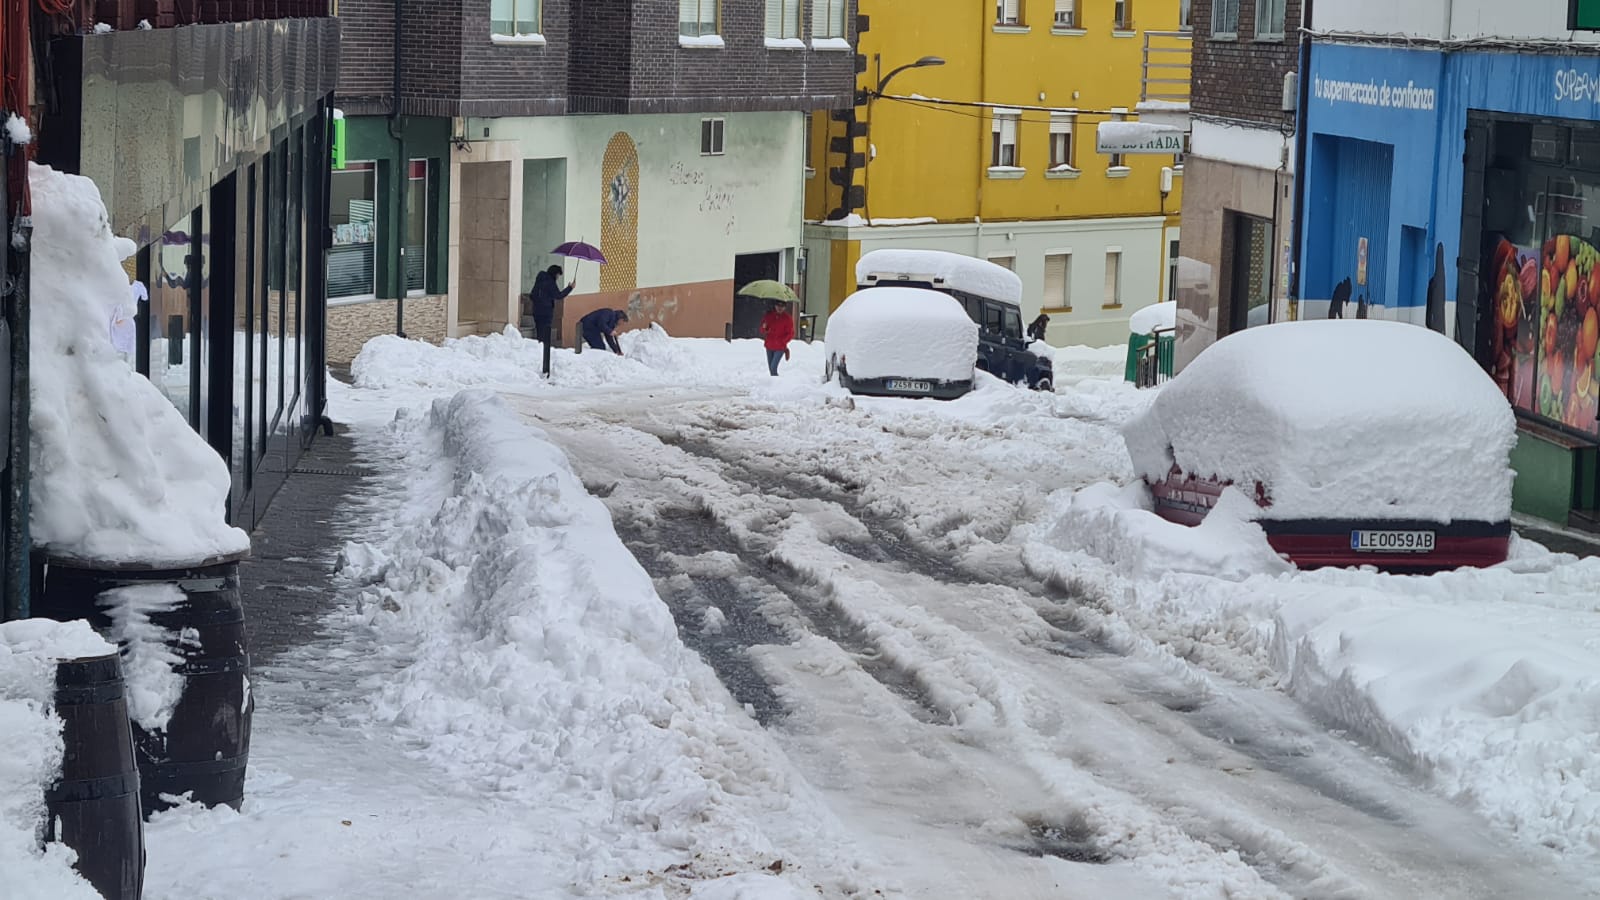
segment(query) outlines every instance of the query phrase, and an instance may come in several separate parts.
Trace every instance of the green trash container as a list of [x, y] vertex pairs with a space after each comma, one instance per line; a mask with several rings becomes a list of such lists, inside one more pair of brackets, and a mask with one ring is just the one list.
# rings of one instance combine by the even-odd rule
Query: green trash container
[[1130, 333], [1125, 370], [1125, 381], [1137, 384], [1138, 361], [1151, 340], [1151, 335]]

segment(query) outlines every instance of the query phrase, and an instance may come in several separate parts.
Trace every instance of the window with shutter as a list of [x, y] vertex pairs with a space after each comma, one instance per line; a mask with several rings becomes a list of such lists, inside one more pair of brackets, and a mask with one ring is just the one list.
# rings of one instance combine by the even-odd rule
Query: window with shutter
[[1071, 254], [1050, 254], [1045, 257], [1044, 286], [1042, 305], [1044, 309], [1071, 309], [1071, 303], [1068, 294], [1068, 288]]
[[1052, 170], [1064, 171], [1075, 167], [1073, 134], [1075, 116], [1068, 114], [1053, 113], [1050, 122], [1050, 166]]
[[767, 0], [765, 31], [765, 37], [772, 39], [798, 39], [800, 35], [800, 9], [802, 0]]
[[812, 38], [817, 39], [840, 38], [846, 37], [845, 26], [845, 16], [848, 0], [812, 0]]
[[1107, 309], [1121, 306], [1120, 286], [1121, 262], [1122, 254], [1120, 250], [1108, 250], [1105, 259], [1105, 292], [1103, 304]]
[[1076, 0], [1055, 0], [1054, 20], [1052, 24], [1054, 28], [1063, 29], [1077, 28], [1077, 21], [1076, 10], [1077, 4]]
[[995, 24], [1006, 25], [1019, 25], [1023, 24], [1020, 13], [1020, 0], [997, 0], [996, 5], [997, 15]]
[[1239, 0], [1214, 0], [1212, 11], [1212, 37], [1229, 39], [1237, 37], [1239, 12]]
[[1018, 115], [1014, 113], [996, 113], [993, 118], [992, 131], [993, 132], [991, 167], [1016, 167], [1018, 163], [1017, 138]]

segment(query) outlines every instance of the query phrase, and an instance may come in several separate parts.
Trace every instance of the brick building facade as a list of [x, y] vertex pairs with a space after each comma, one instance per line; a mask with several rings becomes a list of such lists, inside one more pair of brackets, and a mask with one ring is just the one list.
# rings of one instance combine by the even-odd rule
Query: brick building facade
[[[1192, 102], [1191, 151], [1185, 162], [1184, 230], [1177, 276], [1179, 305], [1176, 365], [1179, 369], [1213, 341], [1243, 328], [1294, 317], [1290, 253], [1294, 216], [1294, 180], [1297, 83], [1285, 77], [1299, 68], [1303, 0], [1286, 0], [1281, 28], [1267, 0], [1193, 0]], [[1218, 31], [1232, 24], [1232, 34]]]

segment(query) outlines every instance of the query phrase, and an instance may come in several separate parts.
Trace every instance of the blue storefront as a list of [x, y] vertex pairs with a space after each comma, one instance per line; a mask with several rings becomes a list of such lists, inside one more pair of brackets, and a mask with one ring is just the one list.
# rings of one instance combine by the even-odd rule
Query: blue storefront
[[1518, 413], [1523, 432], [1516, 456], [1518, 509], [1551, 519], [1593, 527], [1600, 498], [1596, 445], [1600, 438], [1600, 182], [1600, 57], [1479, 51], [1447, 52], [1320, 42], [1313, 46], [1301, 126], [1306, 146], [1300, 265], [1300, 316], [1387, 317], [1452, 333], [1493, 375]]

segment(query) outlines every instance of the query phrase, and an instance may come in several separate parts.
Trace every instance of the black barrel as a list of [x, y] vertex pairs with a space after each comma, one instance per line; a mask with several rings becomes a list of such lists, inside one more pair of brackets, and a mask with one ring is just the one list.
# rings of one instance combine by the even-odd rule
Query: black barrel
[[42, 598], [35, 601], [34, 614], [62, 620], [85, 618], [101, 633], [109, 634], [111, 622], [99, 600], [105, 591], [123, 587], [171, 583], [181, 591], [184, 599], [169, 611], [152, 614], [149, 619], [168, 633], [168, 647], [183, 661], [174, 670], [185, 679], [183, 693], [164, 731], [148, 731], [132, 723], [145, 815], [171, 807], [160, 795], [191, 794], [194, 800], [211, 807], [222, 803], [237, 809], [242, 803], [253, 707], [247, 681], [249, 666], [236, 560], [178, 569], [97, 568], [87, 562], [47, 560]]
[[119, 657], [113, 654], [60, 662], [57, 667], [56, 711], [63, 724], [64, 751], [61, 778], [46, 791], [47, 838], [64, 844], [77, 852], [76, 870], [107, 900], [137, 900], [141, 895], [145, 862], [139, 784]]

